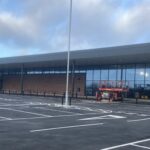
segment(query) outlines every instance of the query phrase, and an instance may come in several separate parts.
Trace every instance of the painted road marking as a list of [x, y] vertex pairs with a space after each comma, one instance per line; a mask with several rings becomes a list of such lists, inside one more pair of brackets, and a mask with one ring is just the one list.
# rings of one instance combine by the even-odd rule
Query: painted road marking
[[143, 146], [135, 144], [130, 144], [136, 147], [138, 147], [144, 149], [150, 149], [150, 147]]
[[60, 112], [66, 113], [77, 114], [82, 114], [80, 113], [71, 112], [62, 110], [57, 110], [49, 108], [36, 107], [33, 108], [35, 108], [43, 110], [48, 110]]
[[97, 123], [93, 124], [84, 124], [80, 125], [68, 126], [59, 127], [53, 128], [40, 129], [36, 130], [31, 130], [29, 131], [33, 133], [34, 132], [40, 132], [47, 131], [58, 130], [65, 129], [76, 128], [83, 127], [96, 126], [102, 125], [105, 123]]
[[31, 112], [20, 110], [8, 108], [0, 108], [0, 109], [4, 110], [2, 109], [7, 110], [13, 111], [20, 112], [28, 114], [36, 115], [46, 117], [52, 117], [50, 115], [46, 115], [37, 113]]
[[0, 121], [3, 120], [11, 120], [11, 118], [5, 117], [0, 116], [0, 118], [2, 118]]
[[[74, 105], [73, 105], [68, 108], [70, 109], [75, 109], [79, 110], [90, 111], [97, 112], [100, 113], [98, 112], [103, 113], [112, 113], [112, 110], [98, 109], [94, 108], [96, 109], [93, 108], [80, 106]], [[61, 105], [61, 107], [62, 107], [62, 106]]]
[[137, 141], [128, 143], [115, 146], [110, 147], [108, 148], [100, 149], [103, 150], [110, 150], [123, 147], [132, 145], [144, 142], [146, 142], [150, 141], [150, 139], [145, 139], [143, 140]]
[[5, 120], [7, 119], [1, 119], [0, 122], [9, 121], [13, 121], [26, 120], [31, 120], [38, 119], [51, 118], [49, 117], [31, 117], [29, 118], [16, 118], [10, 119], [12, 118]]
[[93, 120], [106, 119], [120, 119], [127, 118], [123, 116], [111, 115], [106, 115], [104, 116], [93, 117], [80, 119], [78, 120], [85, 120], [83, 121], [89, 120]]
[[89, 115], [95, 115], [93, 114], [97, 115], [97, 113], [87, 113], [83, 114], [79, 114], [67, 115], [63, 115], [51, 116], [55, 118], [60, 117], [64, 117], [77, 116], [82, 116], [86, 115], [84, 116]]
[[18, 102], [23, 100], [17, 99], [5, 98], [0, 98], [1, 100], [8, 101], [14, 101], [12, 102], [17, 101], [18, 101]]
[[127, 120], [127, 122], [138, 122], [148, 120], [150, 120], [150, 118], [145, 118], [141, 119], [131, 120]]
[[67, 117], [80, 116], [89, 115], [98, 114], [96, 113], [87, 113], [85, 114], [79, 114], [67, 115], [63, 115], [51, 116], [39, 117], [35, 117], [21, 118], [16, 118], [10, 119], [12, 118], [5, 120], [7, 119], [3, 120], [1, 118], [0, 122], [3, 121], [13, 121], [26, 120], [30, 120], [34, 119], [32, 120], [37, 119], [41, 119], [52, 118], [56, 118]]
[[34, 103], [30, 104], [32, 103], [19, 104], [2, 104], [2, 106], [0, 102], [0, 107], [4, 107], [15, 106], [38, 106], [36, 105], [40, 106], [38, 105], [42, 106], [46, 106], [49, 105], [45, 103], [39, 104], [41, 103], [36, 103], [32, 104]]

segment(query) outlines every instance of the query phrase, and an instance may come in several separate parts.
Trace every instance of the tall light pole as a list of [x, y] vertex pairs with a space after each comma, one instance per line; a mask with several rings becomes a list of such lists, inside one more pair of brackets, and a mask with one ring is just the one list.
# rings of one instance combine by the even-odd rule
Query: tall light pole
[[70, 4], [69, 17], [69, 23], [68, 38], [68, 47], [67, 62], [67, 68], [66, 83], [66, 87], [65, 102], [65, 106], [68, 106], [68, 101], [69, 93], [68, 95], [69, 85], [69, 73], [70, 59], [70, 55], [71, 41], [71, 29], [72, 15], [72, 0], [70, 0]]

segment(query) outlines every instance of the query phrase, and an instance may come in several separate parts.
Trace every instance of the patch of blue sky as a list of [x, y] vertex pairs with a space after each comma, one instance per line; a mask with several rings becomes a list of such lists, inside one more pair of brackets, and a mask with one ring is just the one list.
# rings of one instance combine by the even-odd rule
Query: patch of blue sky
[[1, 1], [0, 2], [0, 12], [3, 12], [12, 13], [16, 16], [18, 16], [18, 17], [23, 15], [25, 12], [24, 13], [25, 8], [24, 10], [25, 5], [24, 5], [23, 1], [19, 0], [3, 0]]
[[14, 56], [18, 53], [16, 52], [14, 52], [16, 51], [11, 49], [10, 51], [10, 47], [7, 47], [7, 46], [0, 43], [0, 58], [5, 57], [9, 57]]
[[146, 0], [121, 0], [121, 7], [125, 9], [130, 9], [132, 7], [136, 7], [134, 6], [139, 5], [139, 3], [141, 3]]
[[28, 55], [32, 55], [45, 53], [47, 52], [42, 52], [40, 49], [36, 48], [29, 48], [25, 49], [14, 47], [10, 48], [10, 46], [4, 45], [1, 43], [0, 44], [0, 58], [7, 57], [19, 56]]
[[135, 7], [140, 5], [140, 3], [144, 2], [142, 1], [147, 1], [145, 0], [116, 0], [118, 1], [118, 5], [116, 6], [119, 6], [115, 9], [117, 9], [116, 13], [115, 11], [113, 15], [112, 13], [112, 17], [109, 19], [113, 22], [115, 21], [118, 20], [118, 18], [122, 17], [122, 14], [127, 12], [131, 9]]

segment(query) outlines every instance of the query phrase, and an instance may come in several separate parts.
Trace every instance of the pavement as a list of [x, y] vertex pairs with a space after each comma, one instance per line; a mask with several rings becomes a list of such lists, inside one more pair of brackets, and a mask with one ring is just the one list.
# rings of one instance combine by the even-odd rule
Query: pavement
[[61, 99], [57, 98], [41, 97], [31, 96], [0, 95], [0, 150], [69, 150], [112, 150], [110, 149], [119, 150], [139, 150], [150, 149], [150, 106], [141, 104], [118, 102], [109, 103], [106, 101], [100, 102], [81, 100], [73, 100], [71, 106], [67, 107], [62, 107], [61, 103]]

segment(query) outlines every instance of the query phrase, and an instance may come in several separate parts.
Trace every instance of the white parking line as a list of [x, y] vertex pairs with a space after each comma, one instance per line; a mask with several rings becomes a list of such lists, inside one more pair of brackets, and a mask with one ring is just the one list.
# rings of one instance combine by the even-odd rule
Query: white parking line
[[56, 118], [67, 117], [80, 116], [89, 115], [96, 114], [98, 113], [89, 113], [85, 114], [80, 114], [66, 115], [62, 115], [52, 116], [38, 117], [22, 118], [16, 118], [12, 119], [10, 118], [9, 120], [9, 118], [6, 120], [7, 119], [3, 120], [1, 118], [0, 122], [3, 121], [13, 121], [26, 120], [33, 120], [31, 119], [35, 120], [33, 119], [39, 119], [52, 118]]
[[17, 99], [5, 98], [0, 98], [1, 100], [8, 101], [19, 101]]
[[36, 107], [34, 108], [36, 108], [44, 110], [48, 110], [60, 112], [66, 113], [77, 114], [82, 114], [80, 113], [71, 112], [62, 110], [57, 110], [49, 108]]
[[29, 103], [19, 104], [7, 104], [5, 103], [1, 105], [1, 104], [0, 102], [0, 107], [4, 107], [5, 105], [5, 107], [14, 106], [34, 106], [38, 105], [43, 106], [47, 106], [49, 104], [45, 103], [35, 103], [27, 102]]
[[83, 114], [79, 114], [67, 115], [63, 115], [51, 116], [55, 118], [60, 117], [64, 117], [77, 116], [81, 116], [88, 115], [99, 114], [97, 113], [87, 113]]
[[13, 111], [25, 113], [35, 115], [46, 117], [52, 117], [50, 115], [46, 115], [37, 113], [31, 112], [20, 110], [13, 109], [9, 108], [0, 108], [1, 109]]
[[57, 130], [64, 129], [77, 128], [82, 127], [95, 126], [103, 125], [105, 123], [97, 123], [93, 124], [84, 124], [80, 125], [68, 126], [59, 127], [53, 128], [40, 129], [36, 130], [31, 130], [29, 131], [33, 133], [34, 132], [41, 132], [46, 131]]
[[115, 146], [113, 146], [108, 148], [100, 149], [103, 150], [110, 150], [118, 148], [127, 146], [132, 145], [133, 145], [144, 142], [150, 141], [150, 137], [149, 139], [146, 139], [138, 141], [128, 143]]
[[2, 106], [7, 105], [9, 104], [0, 102], [1, 107]]
[[122, 119], [127, 118], [123, 116], [111, 115], [106, 115], [104, 116], [100, 116], [87, 118], [79, 119], [80, 120], [84, 121], [91, 120], [95, 120], [108, 119]]
[[7, 119], [1, 119], [0, 122], [10, 121], [14, 121], [27, 120], [31, 120], [38, 119], [51, 118], [49, 117], [32, 117], [30, 118], [18, 118], [10, 119], [12, 118], [5, 120]]
[[127, 120], [127, 122], [137, 122], [141, 121], [150, 120], [150, 118], [145, 118], [141, 119], [131, 120]]
[[2, 118], [0, 121], [3, 120], [11, 120], [11, 118], [5, 117], [0, 116], [0, 118]]
[[150, 147], [143, 146], [135, 144], [130, 144], [136, 147], [142, 148], [145, 149], [150, 149]]

